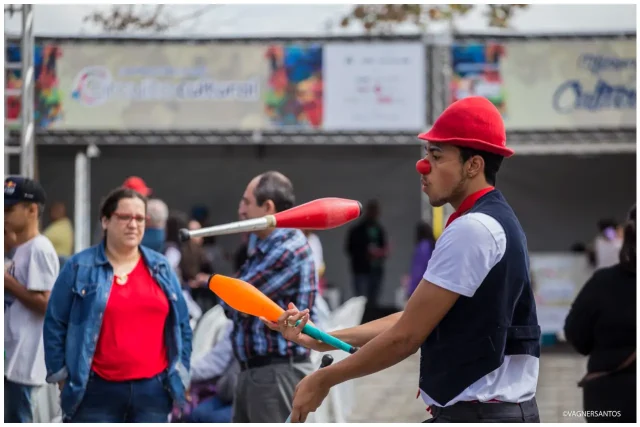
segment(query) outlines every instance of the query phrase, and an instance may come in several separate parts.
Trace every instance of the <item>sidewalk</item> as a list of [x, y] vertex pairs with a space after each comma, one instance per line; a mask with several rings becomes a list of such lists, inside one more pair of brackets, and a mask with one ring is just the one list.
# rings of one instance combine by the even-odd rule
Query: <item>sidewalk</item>
[[[411, 422], [421, 422], [430, 418], [421, 399], [416, 399], [419, 355], [416, 354], [399, 364], [382, 372], [355, 381], [355, 400], [354, 410], [349, 418], [349, 422]], [[542, 422], [584, 422], [583, 418], [572, 418], [563, 416], [563, 411], [582, 410], [582, 395], [576, 384], [585, 371], [586, 359], [573, 353], [555, 352], [544, 352], [541, 357], [539, 382], [536, 396]]]

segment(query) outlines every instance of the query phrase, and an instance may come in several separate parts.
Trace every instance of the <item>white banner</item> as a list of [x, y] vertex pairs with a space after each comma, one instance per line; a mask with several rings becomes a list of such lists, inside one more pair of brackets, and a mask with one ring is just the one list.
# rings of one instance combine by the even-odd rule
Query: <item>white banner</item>
[[324, 102], [324, 130], [350, 130], [423, 131], [426, 123], [426, 80], [425, 51], [422, 43], [361, 43], [329, 44], [325, 45], [323, 54]]
[[575, 298], [592, 273], [587, 261], [586, 255], [569, 253], [530, 253], [530, 267], [537, 309], [538, 321], [543, 333], [559, 333], [563, 331], [566, 317]]

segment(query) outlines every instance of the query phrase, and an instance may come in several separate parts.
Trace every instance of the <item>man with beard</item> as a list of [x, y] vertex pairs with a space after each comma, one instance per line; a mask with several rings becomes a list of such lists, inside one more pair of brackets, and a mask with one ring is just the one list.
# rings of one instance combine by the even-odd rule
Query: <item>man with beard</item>
[[[422, 187], [434, 207], [449, 203], [456, 209], [437, 243], [423, 278], [409, 300], [404, 311], [360, 326], [331, 333], [336, 337], [361, 348], [343, 361], [317, 371], [300, 382], [295, 392], [291, 422], [304, 422], [308, 413], [316, 410], [333, 385], [389, 368], [421, 349], [419, 392], [434, 417], [429, 422], [540, 422], [535, 396], [539, 369], [540, 333], [530, 279], [526, 237], [514, 212], [495, 185], [497, 173], [504, 157], [512, 156], [513, 150], [506, 147], [506, 132], [500, 112], [486, 98], [470, 97], [456, 102], [447, 108], [434, 124], [433, 128], [418, 137], [427, 142], [427, 158], [419, 161], [416, 167], [421, 176]], [[271, 328], [279, 330], [285, 338], [319, 351], [326, 351], [330, 348], [300, 333], [308, 319], [308, 313], [291, 306], [276, 323], [266, 322]]]

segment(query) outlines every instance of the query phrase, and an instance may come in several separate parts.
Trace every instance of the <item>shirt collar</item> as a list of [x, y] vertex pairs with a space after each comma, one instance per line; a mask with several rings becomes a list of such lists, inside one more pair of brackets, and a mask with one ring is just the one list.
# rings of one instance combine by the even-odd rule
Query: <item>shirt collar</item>
[[495, 189], [492, 185], [488, 187], [473, 193], [465, 198], [458, 208], [449, 218], [446, 225], [447, 226], [456, 219], [461, 216], [472, 208], [477, 201], [483, 196]]
[[249, 255], [253, 255], [256, 250], [264, 254], [271, 250], [275, 245], [281, 241], [283, 237], [287, 235], [287, 229], [275, 229], [264, 239], [259, 239], [257, 235], [253, 233], [249, 236], [248, 251]]

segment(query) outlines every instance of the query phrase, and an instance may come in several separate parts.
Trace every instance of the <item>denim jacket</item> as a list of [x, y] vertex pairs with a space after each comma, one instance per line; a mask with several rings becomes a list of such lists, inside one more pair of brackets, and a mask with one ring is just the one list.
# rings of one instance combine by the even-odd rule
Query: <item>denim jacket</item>
[[[72, 417], [82, 401], [90, 373], [93, 358], [101, 328], [103, 315], [110, 294], [114, 273], [105, 253], [104, 242], [73, 255], [64, 265], [53, 287], [45, 316], [43, 334], [47, 382], [56, 383], [65, 379], [65, 384], [61, 394], [61, 407], [65, 417]], [[186, 305], [178, 279], [164, 256], [140, 245], [142, 256], [153, 277], [163, 290], [170, 302], [170, 311], [165, 330], [165, 338], [169, 364], [166, 387], [177, 404], [185, 404], [185, 393], [190, 381], [190, 360], [192, 348], [192, 334]]]

